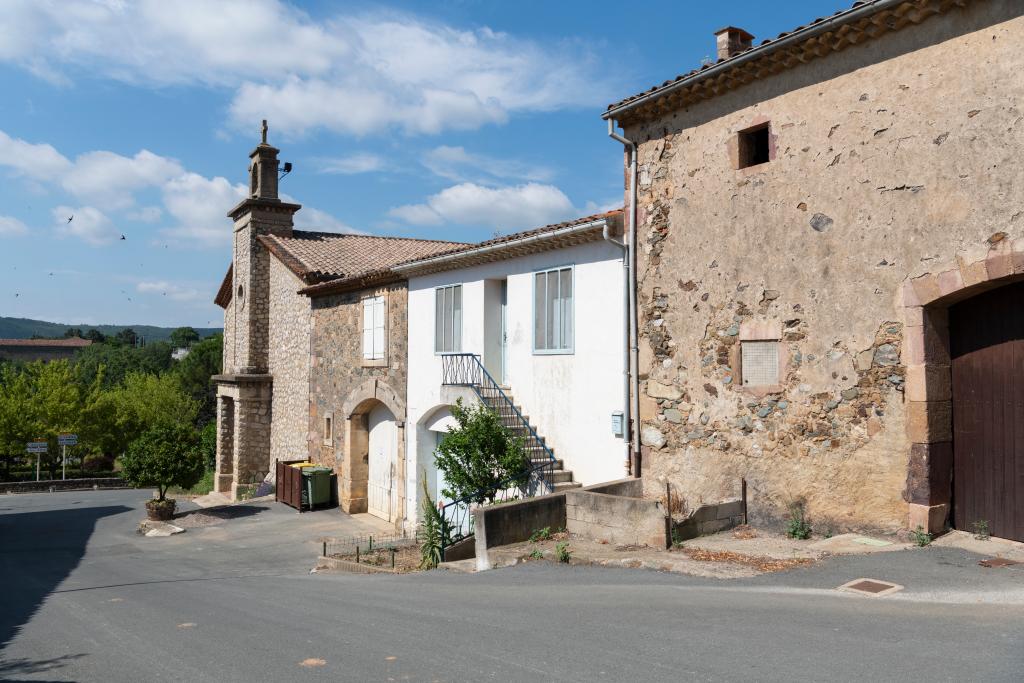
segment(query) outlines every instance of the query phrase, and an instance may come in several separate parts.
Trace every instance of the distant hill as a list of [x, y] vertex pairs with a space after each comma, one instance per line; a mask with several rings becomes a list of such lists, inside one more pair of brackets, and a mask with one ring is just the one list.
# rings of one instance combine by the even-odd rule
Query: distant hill
[[[29, 319], [6, 317], [0, 316], [0, 338], [11, 339], [27, 339], [35, 335], [46, 337], [61, 337], [68, 328], [80, 328], [85, 332], [91, 329], [95, 329], [108, 336], [116, 334], [126, 328], [130, 327], [140, 336], [149, 341], [166, 341], [175, 327], [161, 327], [146, 325], [97, 325], [56, 323]], [[222, 328], [195, 328], [202, 338], [222, 331]]]

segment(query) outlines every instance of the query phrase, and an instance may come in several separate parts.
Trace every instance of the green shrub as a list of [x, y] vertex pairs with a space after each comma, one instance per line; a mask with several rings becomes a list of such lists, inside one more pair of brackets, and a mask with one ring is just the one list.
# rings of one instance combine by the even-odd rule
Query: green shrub
[[911, 536], [916, 545], [920, 547], [924, 547], [928, 545], [932, 542], [932, 535], [924, 531], [923, 527], [919, 525], [915, 530], [911, 531]]
[[560, 563], [569, 563], [571, 559], [571, 552], [568, 542], [561, 542], [556, 545], [556, 554], [557, 558]]
[[804, 503], [798, 501], [792, 503], [788, 506], [789, 514], [787, 521], [787, 535], [792, 538], [802, 540], [810, 538], [812, 532], [812, 528], [809, 521], [806, 516]]
[[551, 539], [551, 531], [550, 527], [545, 527], [543, 528], [537, 529], [529, 536], [529, 541], [534, 543]]
[[211, 470], [215, 469], [215, 464], [217, 440], [217, 425], [216, 420], [212, 420], [200, 429], [200, 446], [204, 456], [206, 467]]
[[199, 482], [205, 472], [204, 459], [200, 448], [198, 436], [192, 428], [184, 425], [159, 425], [146, 430], [140, 437], [131, 443], [121, 461], [122, 477], [133, 485], [140, 487], [155, 486], [158, 490], [158, 500], [164, 500], [168, 489], [173, 486], [188, 490]]
[[473, 503], [492, 503], [500, 487], [513, 488], [505, 484], [519, 475], [524, 475], [528, 467], [528, 460], [523, 444], [523, 439], [514, 437], [501, 423], [499, 416], [484, 405], [466, 408], [460, 399], [450, 410], [458, 426], [448, 432], [437, 448], [435, 458], [438, 469], [443, 470], [447, 487], [443, 493], [454, 501], [473, 496]]
[[423, 569], [432, 569], [437, 567], [443, 559], [443, 548], [447, 538], [447, 524], [428, 491], [425, 476], [422, 480], [423, 496], [421, 508], [423, 519], [421, 525], [421, 561], [419, 567]]

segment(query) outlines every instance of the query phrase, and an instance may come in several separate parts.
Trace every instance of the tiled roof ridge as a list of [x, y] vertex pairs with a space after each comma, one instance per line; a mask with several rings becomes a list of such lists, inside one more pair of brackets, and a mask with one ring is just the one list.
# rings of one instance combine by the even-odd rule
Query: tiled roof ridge
[[500, 244], [510, 243], [536, 235], [582, 225], [600, 220], [623, 215], [625, 209], [618, 208], [612, 210], [547, 225], [489, 239], [481, 242], [469, 244], [459, 248], [413, 259], [395, 265], [402, 266], [421, 261], [464, 252]]
[[[642, 100], [649, 99], [658, 100], [671, 94], [674, 88], [693, 87], [712, 82], [702, 75], [712, 69], [728, 68], [733, 62], [738, 70], [748, 61], [759, 56], [770, 58], [784, 39], [799, 38], [799, 34], [828, 21], [832, 21], [845, 15], [854, 15], [842, 28], [856, 25], [860, 14], [875, 10], [858, 20], [867, 22], [884, 14], [902, 13], [899, 18], [912, 11], [919, 11], [919, 17], [901, 23], [897, 22], [877, 34], [863, 33], [871, 40], [890, 31], [899, 30], [909, 24], [916, 24], [930, 16], [947, 10], [946, 6], [931, 7], [934, 0], [859, 0], [849, 7], [781, 33], [776, 38], [767, 38], [727, 58], [720, 58], [640, 92], [608, 105], [602, 118], [618, 118], [616, 114], [624, 116], [633, 113], [632, 107]], [[832, 35], [844, 40], [851, 31], [844, 32], [840, 29], [822, 35]], [[784, 68], [794, 68], [805, 62], [798, 59], [794, 64], [786, 64]], [[972, 0], [957, 0], [953, 5], [963, 6]], [[713, 97], [719, 93], [715, 88], [713, 94], [704, 94], [703, 97]], [[816, 40], [816, 36], [810, 35], [806, 41]], [[830, 54], [835, 49], [829, 49], [826, 54]], [[750, 55], [758, 51], [761, 55]], [[740, 79], [745, 84], [747, 79]]]
[[[293, 230], [292, 239], [297, 235], [307, 236], [328, 237], [351, 237], [381, 239], [413, 241], [413, 242], [434, 243], [465, 244], [451, 240], [434, 239], [430, 239], [402, 236], [383, 235], [360, 233], [342, 233], [326, 231]], [[290, 239], [286, 237], [282, 239]]]

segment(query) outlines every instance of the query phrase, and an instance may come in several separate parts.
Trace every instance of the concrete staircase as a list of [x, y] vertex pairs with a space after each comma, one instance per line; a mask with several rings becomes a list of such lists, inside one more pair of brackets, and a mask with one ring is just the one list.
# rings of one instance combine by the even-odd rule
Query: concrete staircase
[[[503, 415], [502, 411], [497, 411], [504, 426], [516, 436], [526, 437], [527, 441], [526, 449], [532, 465], [539, 465], [548, 462], [549, 457], [543, 446], [532, 441], [530, 431], [516, 418]], [[556, 458], [550, 478], [555, 492], [573, 488], [580, 488], [582, 484], [574, 481], [572, 471], [564, 469], [564, 461]], [[501, 391], [505, 394], [536, 434], [538, 439], [554, 455], [554, 449], [549, 446], [533, 425], [529, 422], [529, 418], [523, 408], [517, 404], [509, 386], [500, 386]], [[496, 405], [489, 405], [493, 410], [501, 399], [484, 400], [488, 405], [492, 402]]]

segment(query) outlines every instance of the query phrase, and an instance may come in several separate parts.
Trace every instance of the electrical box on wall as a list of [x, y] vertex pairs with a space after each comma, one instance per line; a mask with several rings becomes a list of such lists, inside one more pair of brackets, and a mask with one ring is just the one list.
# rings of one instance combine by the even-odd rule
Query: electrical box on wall
[[612, 422], [612, 428], [614, 436], [622, 437], [624, 434], [624, 428], [623, 411], [614, 411], [611, 416]]

